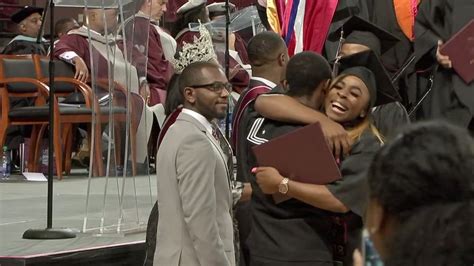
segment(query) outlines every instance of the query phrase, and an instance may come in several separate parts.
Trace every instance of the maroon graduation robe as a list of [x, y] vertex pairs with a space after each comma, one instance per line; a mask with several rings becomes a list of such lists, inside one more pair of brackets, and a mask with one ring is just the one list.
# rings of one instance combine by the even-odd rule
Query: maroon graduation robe
[[[91, 60], [91, 52], [89, 48], [89, 43], [87, 38], [83, 36], [75, 34], [71, 34], [67, 35], [63, 35], [56, 44], [54, 48], [54, 56], [61, 60], [59, 56], [65, 52], [71, 51], [75, 52], [78, 56], [82, 58], [87, 66], [91, 75], [95, 75], [95, 77], [102, 79], [108, 79], [108, 68], [103, 66], [108, 66], [108, 62], [96, 49], [92, 48], [92, 63]], [[94, 73], [92, 73], [92, 64], [94, 67]]]
[[[148, 104], [152, 106], [165, 101], [167, 87], [170, 79], [174, 72], [172, 65], [165, 57], [161, 42], [159, 33], [147, 18], [136, 16], [134, 22], [134, 32], [131, 28], [127, 27], [125, 31], [127, 41], [133, 41], [133, 45], [128, 47], [141, 47], [141, 49], [145, 49], [147, 40], [148, 40], [148, 50], [146, 64], [146, 69], [138, 69], [143, 68], [144, 64], [134, 63], [139, 72], [145, 72], [150, 90], [150, 99]], [[139, 49], [138, 53], [141, 53], [137, 56], [136, 54], [137, 50], [134, 51], [134, 61], [144, 58], [144, 50]], [[128, 26], [133, 26], [131, 22]], [[142, 30], [148, 28], [148, 31]]]

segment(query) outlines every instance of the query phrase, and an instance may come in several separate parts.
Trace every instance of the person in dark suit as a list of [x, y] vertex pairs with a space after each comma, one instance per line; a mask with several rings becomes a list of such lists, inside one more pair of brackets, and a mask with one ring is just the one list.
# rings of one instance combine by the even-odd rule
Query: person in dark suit
[[230, 86], [223, 71], [218, 65], [208, 62], [195, 62], [186, 67], [179, 78], [179, 88], [184, 98], [184, 108], [164, 137], [157, 154], [158, 209], [160, 214], [160, 219], [157, 229], [157, 238], [154, 265], [203, 265], [216, 266], [235, 265], [233, 226], [231, 214], [232, 208], [232, 199], [230, 174], [232, 170], [228, 157], [221, 147], [218, 129], [211, 121], [225, 117]]

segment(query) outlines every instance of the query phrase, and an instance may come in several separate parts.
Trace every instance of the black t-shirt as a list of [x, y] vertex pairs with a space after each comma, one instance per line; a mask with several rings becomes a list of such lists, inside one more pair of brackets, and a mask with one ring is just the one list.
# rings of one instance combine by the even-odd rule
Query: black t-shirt
[[[254, 174], [249, 176], [253, 191], [251, 201], [252, 223], [251, 233], [247, 242], [251, 255], [285, 261], [332, 261], [331, 228], [332, 230], [331, 213], [314, 207], [295, 199], [288, 200], [279, 204], [275, 204], [271, 195], [264, 195], [256, 183]], [[250, 125], [247, 137], [248, 151], [253, 146], [287, 133], [301, 127], [301, 125], [290, 125], [262, 118], [257, 116]], [[257, 165], [255, 156], [249, 151], [247, 160], [249, 169]]]
[[[247, 243], [249, 246], [251, 255], [285, 261], [320, 261], [331, 262], [335, 256], [334, 248], [341, 243], [345, 243], [345, 255], [351, 254], [354, 248], [360, 246], [361, 240], [362, 221], [361, 217], [364, 211], [367, 200], [365, 172], [375, 151], [381, 146], [371, 133], [365, 132], [353, 147], [351, 155], [344, 159], [341, 166], [342, 180], [328, 185], [328, 189], [340, 200], [353, 211], [346, 214], [338, 214], [317, 208], [295, 199], [291, 199], [276, 205], [271, 195], [265, 195], [257, 185], [254, 174], [248, 176], [253, 190], [251, 202], [252, 214], [252, 229]], [[252, 146], [261, 144], [269, 140], [297, 129], [304, 125], [289, 124], [263, 118], [256, 115], [249, 125], [247, 138], [248, 152]], [[250, 169], [257, 165], [255, 156], [249, 151], [246, 168]], [[346, 225], [342, 225], [347, 231], [341, 230], [341, 225], [334, 222], [342, 220], [346, 221]]]

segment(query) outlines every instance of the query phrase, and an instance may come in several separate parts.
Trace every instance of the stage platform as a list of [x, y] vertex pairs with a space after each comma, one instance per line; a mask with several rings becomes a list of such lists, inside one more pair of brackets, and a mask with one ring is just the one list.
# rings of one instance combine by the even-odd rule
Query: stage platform
[[[156, 182], [153, 174], [150, 179], [146, 176], [135, 177], [135, 183], [131, 177], [126, 178], [123, 201], [123, 219], [121, 232], [117, 234], [117, 226], [120, 213], [120, 191], [122, 191], [122, 178], [109, 178], [104, 210], [104, 202], [105, 178], [92, 178], [86, 233], [82, 232], [86, 210], [87, 177], [78, 175], [66, 177], [63, 181], [54, 181], [54, 213], [53, 227], [58, 228], [66, 227], [78, 231], [77, 238], [62, 240], [28, 240], [22, 239], [22, 235], [25, 230], [32, 228], [40, 229], [46, 227], [46, 198], [47, 182], [27, 182], [22, 176], [13, 176], [7, 181], [0, 181], [0, 266], [15, 265], [143, 265], [145, 253], [145, 234], [147, 219], [156, 195]], [[99, 232], [101, 216], [105, 216], [103, 234]], [[134, 185], [138, 195], [135, 197]]]

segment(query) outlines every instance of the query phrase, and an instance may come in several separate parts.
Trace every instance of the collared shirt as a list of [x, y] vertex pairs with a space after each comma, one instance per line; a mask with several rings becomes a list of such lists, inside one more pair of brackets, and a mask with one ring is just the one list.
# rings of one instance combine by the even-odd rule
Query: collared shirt
[[197, 120], [205, 127], [207, 132], [212, 136], [213, 134], [213, 127], [212, 125], [204, 116], [197, 112], [187, 108], [183, 108], [182, 111], [182, 112], [191, 116]]
[[252, 81], [253, 80], [259, 81], [263, 83], [269, 87], [272, 88], [274, 88], [278, 85], [273, 82], [267, 79], [260, 77], [251, 77]]

